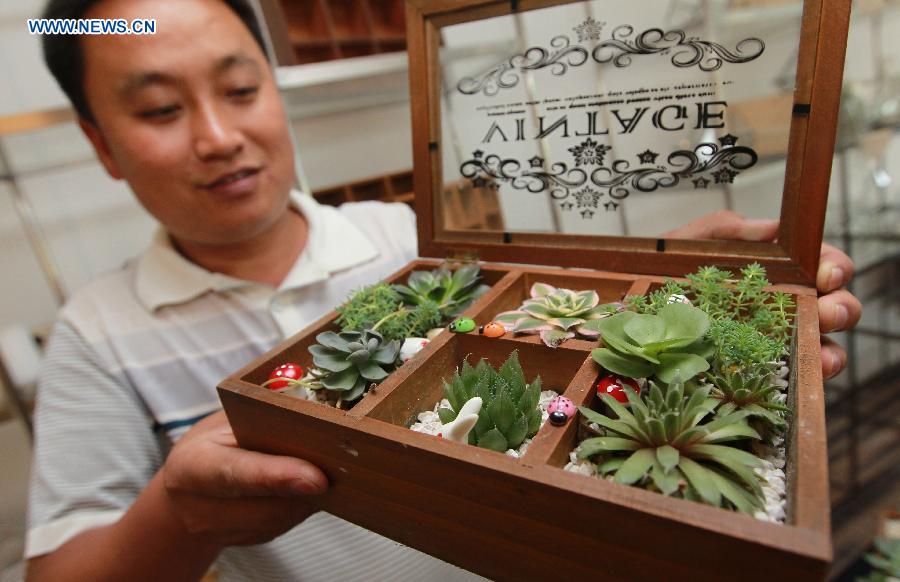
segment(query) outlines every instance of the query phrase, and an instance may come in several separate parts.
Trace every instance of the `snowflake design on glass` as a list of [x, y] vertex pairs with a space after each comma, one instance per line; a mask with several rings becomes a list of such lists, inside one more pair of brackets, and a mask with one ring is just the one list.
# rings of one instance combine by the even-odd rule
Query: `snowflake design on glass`
[[597, 208], [599, 204], [599, 200], [603, 193], [596, 192], [589, 188], [584, 188], [571, 194], [575, 197], [576, 203], [578, 208]]
[[588, 137], [585, 141], [578, 145], [568, 149], [574, 156], [576, 166], [595, 164], [596, 165], [602, 165], [604, 160], [605, 154], [612, 148], [604, 144], [599, 144]]
[[578, 42], [583, 42], [587, 40], [593, 40], [595, 41], [600, 39], [602, 28], [606, 23], [604, 22], [597, 21], [592, 17], [588, 17], [583, 23], [573, 28], [578, 37]]
[[731, 169], [727, 167], [722, 167], [721, 169], [712, 173], [712, 175], [715, 179], [715, 183], [733, 183], [734, 177], [738, 175], [740, 172]]

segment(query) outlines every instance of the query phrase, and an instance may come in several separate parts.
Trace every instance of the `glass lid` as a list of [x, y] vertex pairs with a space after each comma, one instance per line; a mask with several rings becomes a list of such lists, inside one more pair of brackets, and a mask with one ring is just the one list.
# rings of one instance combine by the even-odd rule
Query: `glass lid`
[[[662, 275], [721, 257], [736, 264], [759, 260], [784, 270], [782, 279], [807, 282], [821, 241], [842, 67], [850, 2], [843, 0], [694, 0], [492, 2], [473, 0], [444, 3], [410, 0], [410, 52], [417, 190], [432, 193], [416, 207], [431, 219], [421, 222], [420, 243], [426, 252], [468, 247], [485, 258], [537, 263], [560, 255], [529, 253], [531, 246], [584, 249], [584, 261], [570, 258], [544, 264], [618, 269], [636, 256], [598, 263], [596, 252], [661, 253], [692, 258], [668, 270], [657, 256], [639, 266]], [[748, 218], [781, 220], [776, 241], [730, 243], [710, 240], [710, 229], [686, 230], [681, 227], [718, 211], [733, 211]], [[507, 245], [507, 251], [478, 252], [485, 245]], [[817, 47], [819, 37], [830, 41]]]

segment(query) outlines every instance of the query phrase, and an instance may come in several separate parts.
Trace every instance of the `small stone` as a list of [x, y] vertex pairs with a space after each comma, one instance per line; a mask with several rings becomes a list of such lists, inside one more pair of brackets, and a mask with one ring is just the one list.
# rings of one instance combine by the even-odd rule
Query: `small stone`
[[671, 294], [667, 299], [668, 304], [680, 303], [690, 305], [692, 305], [691, 301], [683, 294]]

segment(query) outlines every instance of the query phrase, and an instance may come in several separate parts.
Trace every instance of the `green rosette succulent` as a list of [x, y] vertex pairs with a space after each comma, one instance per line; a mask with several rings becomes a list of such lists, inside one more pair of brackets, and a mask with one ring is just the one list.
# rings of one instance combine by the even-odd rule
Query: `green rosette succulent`
[[705, 380], [713, 386], [710, 396], [722, 403], [716, 412], [720, 415], [727, 415], [736, 410], [745, 411], [748, 415], [761, 418], [778, 427], [786, 426], [785, 415], [790, 409], [773, 398], [781, 392], [781, 387], [774, 383], [772, 379], [775, 372], [773, 365], [744, 368], [734, 365], [724, 364], [715, 360], [712, 367], [705, 375]]
[[484, 358], [474, 368], [464, 361], [461, 371], [457, 370], [449, 383], [444, 380], [444, 393], [452, 408], [438, 408], [441, 423], [447, 424], [455, 420], [463, 405], [473, 397], [481, 397], [483, 402], [477, 421], [469, 435], [469, 444], [500, 452], [518, 448], [526, 438], [534, 436], [540, 428], [542, 415], [539, 405], [541, 390], [541, 381], [539, 376], [531, 383], [526, 382], [515, 350], [497, 372]]
[[379, 333], [369, 330], [360, 332], [352, 331], [337, 333], [329, 331], [316, 335], [317, 344], [311, 346], [307, 349], [313, 356], [314, 365], [325, 373], [321, 380], [324, 388], [340, 393], [341, 400], [351, 402], [361, 397], [370, 385], [384, 379], [395, 369], [400, 349], [400, 342], [395, 340], [386, 343]]
[[622, 307], [621, 303], [600, 304], [599, 294], [594, 290], [578, 291], [555, 287], [544, 283], [535, 283], [530, 289], [530, 297], [516, 310], [504, 312], [495, 317], [494, 321], [500, 323], [509, 331], [520, 333], [538, 333], [546, 346], [556, 347], [566, 340], [580, 336], [593, 339], [598, 335], [597, 329], [587, 324], [610, 316], [620, 311]]
[[412, 306], [428, 306], [438, 311], [445, 322], [454, 319], [490, 288], [486, 285], [480, 284], [480, 268], [473, 264], [467, 264], [453, 271], [443, 267], [430, 271], [413, 271], [408, 278], [407, 285], [395, 284], [391, 286], [399, 295], [404, 304]]
[[625, 388], [629, 407], [605, 393], [600, 397], [618, 418], [613, 418], [584, 407], [579, 408], [588, 421], [598, 424], [604, 435], [584, 440], [575, 451], [580, 459], [599, 457], [598, 473], [612, 475], [615, 482], [655, 488], [664, 494], [736, 509], [751, 514], [763, 506], [764, 496], [754, 469], [764, 464], [754, 455], [725, 443], [748, 439], [760, 439], [759, 434], [746, 423], [747, 412], [735, 411], [725, 415], [710, 416], [719, 402], [709, 397], [709, 386], [699, 387], [689, 396], [685, 395], [683, 382], [676, 380], [667, 386], [653, 383], [644, 399], [629, 387]]
[[663, 383], [671, 383], [677, 376], [686, 381], [710, 368], [706, 358], [713, 356], [714, 346], [704, 339], [710, 324], [708, 316], [704, 311], [686, 304], [674, 303], [661, 308], [657, 315], [643, 314], [627, 311], [587, 324], [598, 330], [605, 347], [592, 350], [592, 358], [605, 369], [615, 374], [633, 378], [655, 377]]

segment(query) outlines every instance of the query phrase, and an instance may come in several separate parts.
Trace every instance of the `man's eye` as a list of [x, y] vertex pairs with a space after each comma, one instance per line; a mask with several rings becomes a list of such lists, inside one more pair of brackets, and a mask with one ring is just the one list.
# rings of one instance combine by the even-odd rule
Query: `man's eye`
[[171, 116], [179, 110], [179, 105], [168, 105], [166, 106], [140, 111], [137, 116], [146, 119], [162, 119]]
[[248, 86], [246, 87], [240, 87], [232, 90], [228, 92], [228, 96], [239, 98], [246, 98], [255, 95], [258, 91], [259, 88], [255, 86]]

